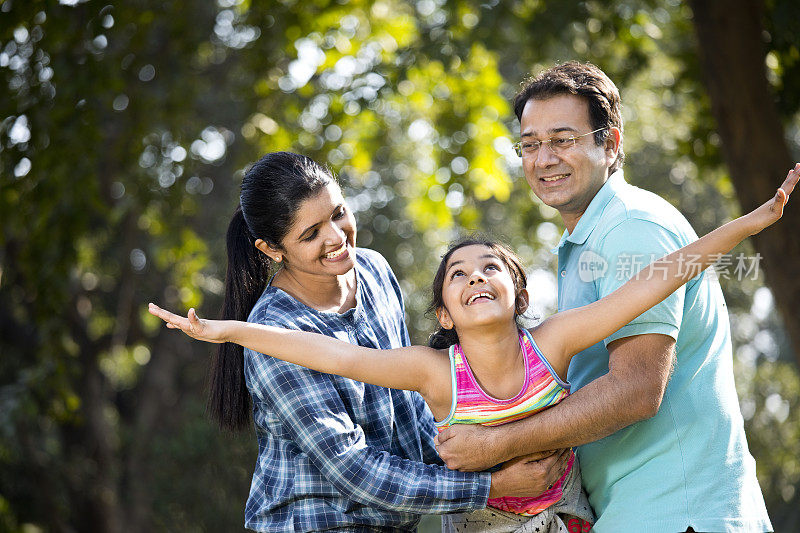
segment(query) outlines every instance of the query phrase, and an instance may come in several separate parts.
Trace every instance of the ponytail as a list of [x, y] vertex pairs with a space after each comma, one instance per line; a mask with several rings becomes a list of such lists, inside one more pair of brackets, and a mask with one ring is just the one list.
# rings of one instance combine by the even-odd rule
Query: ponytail
[[456, 328], [446, 329], [440, 325], [429, 337], [428, 342], [428, 346], [435, 349], [446, 349], [455, 344], [459, 343], [459, 339], [455, 329]]
[[[271, 260], [254, 246], [256, 239], [262, 239], [274, 247], [280, 246], [304, 200], [334, 181], [332, 174], [326, 169], [307, 157], [287, 152], [276, 152], [265, 155], [248, 169], [242, 180], [240, 203], [229, 225], [226, 238], [228, 261], [222, 319], [245, 321], [263, 292], [269, 279]], [[244, 379], [244, 350], [240, 345], [223, 342], [213, 360], [209, 381], [208, 413], [225, 429], [236, 431], [248, 427], [251, 418], [252, 404]]]
[[[267, 256], [256, 249], [254, 245], [255, 239], [249, 230], [239, 205], [229, 225], [226, 235], [228, 263], [226, 275], [224, 300], [221, 319], [245, 321], [261, 295], [269, 278], [270, 262]], [[211, 416], [222, 428], [234, 431], [245, 429], [249, 424], [252, 410], [250, 396], [245, 383], [244, 370], [244, 354], [242, 346], [232, 343], [221, 343], [212, 363], [207, 410]]]

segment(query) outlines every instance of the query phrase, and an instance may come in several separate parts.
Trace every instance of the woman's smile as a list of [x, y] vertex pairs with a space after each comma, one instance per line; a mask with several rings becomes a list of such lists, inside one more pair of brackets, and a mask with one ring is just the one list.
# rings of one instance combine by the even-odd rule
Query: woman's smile
[[348, 247], [346, 242], [343, 242], [341, 246], [334, 250], [323, 255], [323, 258], [328, 261], [335, 262], [341, 261], [347, 259], [349, 256]]

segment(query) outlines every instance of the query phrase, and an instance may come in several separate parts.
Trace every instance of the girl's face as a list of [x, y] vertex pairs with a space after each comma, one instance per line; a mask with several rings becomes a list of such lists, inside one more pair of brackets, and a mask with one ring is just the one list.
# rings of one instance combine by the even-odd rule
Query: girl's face
[[354, 217], [345, 204], [339, 186], [334, 182], [330, 182], [327, 186], [301, 203], [294, 217], [294, 221], [283, 240], [281, 253], [283, 264], [297, 273], [334, 276], [346, 274], [355, 266], [355, 251], [356, 225]]
[[500, 324], [507, 321], [514, 322], [517, 297], [517, 292], [513, 278], [504, 261], [489, 248], [480, 244], [465, 246], [456, 250], [450, 257], [447, 263], [442, 291], [443, 307], [436, 311], [443, 328], [455, 327], [460, 331], [469, 327]]

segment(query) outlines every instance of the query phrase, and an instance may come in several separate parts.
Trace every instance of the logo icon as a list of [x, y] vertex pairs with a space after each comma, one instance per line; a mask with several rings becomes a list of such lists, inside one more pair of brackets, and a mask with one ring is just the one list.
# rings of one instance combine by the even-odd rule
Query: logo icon
[[604, 276], [608, 270], [608, 262], [601, 256], [590, 250], [586, 250], [581, 253], [578, 262], [578, 272], [580, 280], [588, 283], [596, 280]]

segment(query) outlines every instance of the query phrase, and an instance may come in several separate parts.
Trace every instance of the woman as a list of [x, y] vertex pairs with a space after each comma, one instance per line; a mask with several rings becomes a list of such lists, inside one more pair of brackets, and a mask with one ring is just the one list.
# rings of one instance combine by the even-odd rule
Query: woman
[[[392, 390], [310, 370], [227, 343], [221, 345], [211, 371], [210, 411], [224, 428], [235, 430], [247, 427], [252, 410], [260, 450], [245, 511], [246, 527], [262, 531], [319, 531], [328, 529], [406, 531], [413, 530], [421, 514], [453, 512], [484, 508], [491, 488], [492, 495], [535, 495], [559, 478], [566, 465], [566, 453], [535, 463], [517, 462], [494, 474], [454, 472], [429, 463], [440, 463], [431, 443], [435, 432], [432, 417], [417, 393]], [[223, 317], [328, 335], [351, 343], [383, 349], [409, 345], [399, 285], [385, 260], [377, 252], [355, 248], [356, 224], [331, 173], [307, 157], [281, 152], [268, 154], [253, 165], [243, 178], [240, 203], [227, 232], [228, 262]], [[270, 279], [272, 267], [280, 267]]]

